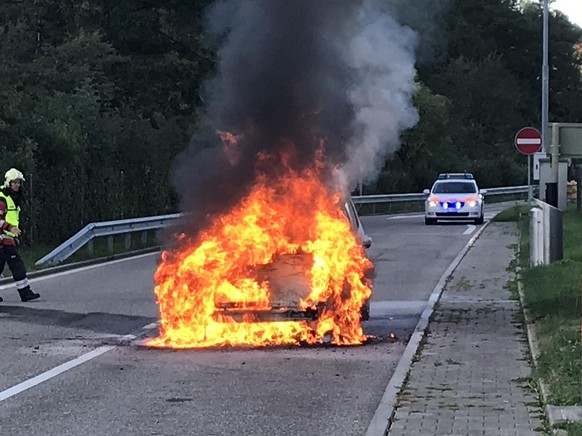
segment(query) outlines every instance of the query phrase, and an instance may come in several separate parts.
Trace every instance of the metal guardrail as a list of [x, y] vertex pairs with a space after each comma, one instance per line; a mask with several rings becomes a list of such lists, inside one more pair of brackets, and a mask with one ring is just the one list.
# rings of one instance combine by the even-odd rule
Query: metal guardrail
[[[393, 194], [379, 195], [357, 196], [351, 196], [355, 204], [366, 204], [389, 203], [416, 201], [424, 201], [427, 197], [427, 195], [423, 193], [409, 193], [405, 194]], [[498, 195], [510, 195], [527, 194], [529, 189], [528, 184], [523, 186], [509, 187], [491, 188], [485, 189], [486, 193], [482, 194], [486, 197]]]
[[[37, 261], [34, 265], [57, 264], [67, 259], [82, 247], [98, 237], [111, 237], [115, 235], [156, 230], [166, 227], [175, 222], [182, 214], [173, 214], [169, 215], [92, 223], [86, 226], [76, 234]], [[424, 201], [428, 195], [421, 193], [409, 193], [407, 194], [396, 194], [357, 196], [352, 197], [355, 204], [368, 204]], [[483, 196], [527, 194], [529, 187], [525, 186], [491, 188], [487, 188]]]
[[36, 265], [51, 264], [57, 264], [67, 259], [86, 244], [96, 237], [110, 236], [155, 230], [166, 227], [177, 219], [182, 214], [172, 214], [168, 215], [113, 221], [99, 222], [89, 224], [72, 237], [57, 247], [35, 263]]

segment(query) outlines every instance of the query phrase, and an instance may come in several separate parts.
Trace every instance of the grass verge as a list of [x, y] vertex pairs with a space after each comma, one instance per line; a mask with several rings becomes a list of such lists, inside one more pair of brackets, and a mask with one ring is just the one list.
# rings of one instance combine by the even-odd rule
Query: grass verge
[[[581, 368], [581, 309], [580, 304], [582, 268], [582, 214], [573, 207], [567, 209], [563, 214], [564, 248], [564, 259], [547, 266], [529, 267], [529, 221], [526, 210], [519, 208], [508, 209], [499, 220], [516, 220], [520, 228], [520, 256], [519, 260], [525, 303], [530, 313], [539, 345], [540, 353], [534, 373], [534, 378], [543, 380], [550, 390], [548, 402], [556, 406], [572, 406], [581, 404], [582, 385]], [[567, 431], [569, 435], [582, 435], [582, 424], [569, 424], [559, 427]]]

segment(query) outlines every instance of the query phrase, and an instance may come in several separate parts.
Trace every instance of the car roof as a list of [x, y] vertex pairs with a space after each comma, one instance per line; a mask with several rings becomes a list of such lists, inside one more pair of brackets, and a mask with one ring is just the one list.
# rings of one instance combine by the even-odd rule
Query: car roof
[[438, 179], [435, 181], [435, 185], [437, 183], [467, 183], [476, 184], [476, 181], [472, 179]]
[[452, 179], [464, 179], [473, 180], [474, 178], [472, 173], [465, 172], [463, 173], [441, 173], [439, 174], [437, 179], [439, 180]]

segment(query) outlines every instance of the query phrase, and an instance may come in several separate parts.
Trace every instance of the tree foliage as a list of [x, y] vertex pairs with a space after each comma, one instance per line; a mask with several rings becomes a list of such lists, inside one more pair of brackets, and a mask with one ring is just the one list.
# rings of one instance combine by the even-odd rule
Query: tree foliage
[[0, 4], [0, 150], [3, 167], [17, 166], [27, 174], [29, 239], [55, 243], [64, 240], [89, 222], [165, 213], [175, 211], [177, 202], [169, 182], [169, 172], [174, 156], [184, 148], [195, 125], [199, 85], [213, 65], [212, 54], [204, 45], [201, 35], [201, 12], [208, 1], [147, 1], [17, 0]]

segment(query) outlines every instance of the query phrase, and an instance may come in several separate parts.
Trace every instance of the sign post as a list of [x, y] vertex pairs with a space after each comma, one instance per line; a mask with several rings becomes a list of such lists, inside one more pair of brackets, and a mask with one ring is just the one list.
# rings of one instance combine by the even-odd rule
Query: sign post
[[533, 200], [531, 181], [531, 156], [539, 151], [542, 146], [542, 135], [538, 130], [532, 127], [525, 127], [517, 132], [514, 142], [517, 149], [523, 154], [527, 155], [528, 163], [528, 201]]

